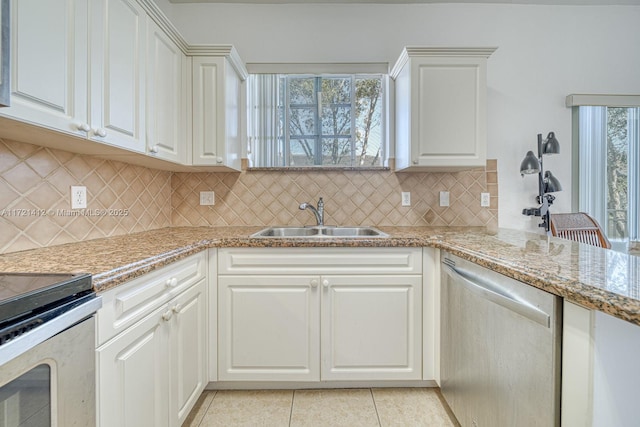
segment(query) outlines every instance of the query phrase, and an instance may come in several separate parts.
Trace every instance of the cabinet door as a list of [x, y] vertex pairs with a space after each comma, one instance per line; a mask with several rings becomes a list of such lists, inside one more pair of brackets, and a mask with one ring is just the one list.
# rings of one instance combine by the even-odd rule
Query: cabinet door
[[241, 154], [240, 137], [240, 79], [234, 72], [224, 57], [194, 57], [192, 61], [193, 139], [193, 164], [226, 167], [240, 171], [240, 158]]
[[322, 276], [322, 337], [321, 341], [322, 355], [322, 380], [382, 380], [421, 379], [422, 331], [422, 321], [421, 276], [373, 276], [359, 275], [357, 276]]
[[169, 333], [169, 325], [162, 317], [167, 310], [167, 306], [162, 306], [145, 318], [101, 347], [97, 349], [98, 371], [98, 427], [110, 427], [114, 426], [127, 427], [156, 427], [169, 426], [169, 396], [167, 392], [169, 375], [169, 355], [167, 349]]
[[186, 57], [174, 42], [153, 22], [149, 21], [148, 25], [147, 46], [148, 59], [147, 64], [147, 99], [146, 103], [147, 121], [147, 127], [146, 136], [148, 153], [167, 160], [185, 164], [186, 156], [186, 95], [183, 91], [183, 84], [185, 77]]
[[173, 314], [170, 344], [172, 358], [171, 381], [170, 386], [172, 420], [176, 420], [172, 425], [180, 426], [183, 422], [196, 402], [207, 383], [207, 306], [207, 281], [203, 280], [176, 298], [169, 304]]
[[411, 129], [411, 152], [412, 158], [417, 166], [444, 167], [448, 166], [465, 167], [484, 166], [486, 159], [486, 79], [485, 75], [486, 59], [482, 58], [416, 58], [412, 60], [411, 73], [412, 88]]
[[[11, 2], [12, 23], [11, 74], [11, 107], [1, 109], [0, 114], [53, 129], [85, 136], [88, 129], [87, 104], [87, 72], [88, 68], [87, 25], [87, 0], [20, 0]], [[78, 127], [84, 127], [84, 131]]]
[[218, 380], [298, 380], [319, 381], [319, 305], [318, 276], [220, 276], [218, 280], [219, 322], [219, 363]]
[[145, 113], [146, 31], [147, 17], [145, 12], [135, 0], [93, 0], [91, 4], [91, 56], [90, 84], [91, 88], [91, 138], [137, 152], [145, 152]]

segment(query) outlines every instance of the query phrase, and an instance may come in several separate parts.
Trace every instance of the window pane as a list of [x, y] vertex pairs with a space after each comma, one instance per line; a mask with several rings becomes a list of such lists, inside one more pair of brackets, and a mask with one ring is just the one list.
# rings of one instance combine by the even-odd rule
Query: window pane
[[627, 214], [628, 210], [628, 164], [629, 144], [627, 132], [628, 128], [628, 108], [607, 108], [607, 179], [608, 183], [607, 196], [607, 234], [610, 239], [624, 239], [628, 238]]
[[322, 143], [323, 165], [342, 165], [351, 166], [351, 142], [350, 138], [323, 138]]
[[351, 136], [351, 106], [347, 107], [327, 106], [323, 105], [321, 121], [322, 129], [322, 135], [334, 136], [335, 135], [344, 135]]
[[342, 103], [351, 104], [351, 78], [332, 78], [322, 77], [322, 100], [323, 104], [333, 104]]
[[249, 117], [250, 141], [256, 144], [249, 153], [258, 167], [300, 166], [382, 166], [383, 131], [382, 114], [383, 109], [381, 75], [369, 76], [344, 75], [336, 76], [273, 75], [269, 78], [249, 79], [252, 113]]
[[316, 109], [308, 108], [296, 108], [292, 107], [290, 110], [289, 133], [292, 137], [298, 136], [313, 135], [317, 135], [315, 119], [316, 121]]
[[380, 78], [369, 78], [365, 79], [356, 79], [355, 107], [356, 109], [356, 138], [355, 149], [356, 165], [361, 166], [371, 166], [380, 165], [381, 159], [382, 135], [382, 87]]
[[315, 78], [288, 78], [289, 90], [289, 100], [290, 104], [315, 105], [316, 101]]
[[305, 139], [290, 139], [290, 156], [289, 160], [291, 166], [313, 166], [315, 162], [315, 152], [316, 140], [307, 138]]

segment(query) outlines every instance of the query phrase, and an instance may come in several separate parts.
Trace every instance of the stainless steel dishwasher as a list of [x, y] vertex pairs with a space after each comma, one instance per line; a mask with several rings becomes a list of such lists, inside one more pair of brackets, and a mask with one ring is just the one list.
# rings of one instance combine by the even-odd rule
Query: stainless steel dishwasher
[[447, 253], [442, 252], [441, 379], [442, 394], [463, 427], [560, 426], [560, 375], [561, 301], [558, 297]]

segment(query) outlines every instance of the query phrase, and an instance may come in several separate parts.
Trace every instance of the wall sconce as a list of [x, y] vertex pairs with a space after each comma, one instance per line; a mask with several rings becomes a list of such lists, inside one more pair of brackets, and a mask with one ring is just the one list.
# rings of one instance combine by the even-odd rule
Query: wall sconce
[[550, 231], [550, 217], [549, 209], [556, 197], [550, 194], [562, 190], [561, 184], [553, 174], [549, 171], [544, 172], [543, 165], [543, 155], [548, 154], [558, 154], [560, 151], [559, 143], [555, 136], [554, 132], [549, 132], [547, 137], [543, 142], [541, 133], [537, 135], [538, 154], [537, 158], [532, 151], [528, 151], [520, 166], [520, 173], [523, 178], [525, 174], [538, 174], [538, 195], [535, 200], [542, 206], [535, 208], [526, 208], [522, 210], [523, 215], [532, 216], [539, 216], [543, 219], [539, 226], [544, 228], [547, 233]]

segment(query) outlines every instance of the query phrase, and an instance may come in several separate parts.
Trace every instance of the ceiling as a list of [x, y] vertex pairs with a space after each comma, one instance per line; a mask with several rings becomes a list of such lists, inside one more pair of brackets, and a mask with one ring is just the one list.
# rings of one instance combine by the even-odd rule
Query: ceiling
[[640, 5], [640, 0], [169, 0], [169, 2], [174, 4], [185, 3], [234, 3], [238, 4], [242, 3], [265, 4], [281, 4], [285, 3], [294, 4], [319, 3], [366, 3], [389, 4], [433, 3], [449, 3], [502, 4], [522, 4], [545, 5], [636, 5]]

